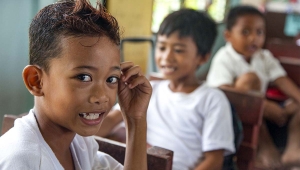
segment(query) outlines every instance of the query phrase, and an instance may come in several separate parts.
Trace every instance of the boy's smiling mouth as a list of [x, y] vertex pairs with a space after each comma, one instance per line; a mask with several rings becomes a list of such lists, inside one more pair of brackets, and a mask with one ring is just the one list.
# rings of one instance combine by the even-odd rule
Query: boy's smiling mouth
[[163, 71], [165, 73], [171, 73], [175, 71], [177, 69], [175, 67], [169, 66], [161, 66], [161, 71]]
[[101, 115], [105, 113], [106, 112], [101, 112], [103, 113], [79, 113], [79, 116], [85, 119], [92, 120], [98, 119]]
[[259, 48], [255, 45], [250, 45], [249, 47], [248, 45], [248, 49], [250, 52], [254, 52]]

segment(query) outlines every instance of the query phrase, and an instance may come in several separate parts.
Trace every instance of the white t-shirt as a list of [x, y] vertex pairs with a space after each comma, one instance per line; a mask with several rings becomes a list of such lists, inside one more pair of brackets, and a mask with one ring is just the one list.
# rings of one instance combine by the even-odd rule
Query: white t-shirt
[[270, 51], [261, 49], [256, 52], [252, 57], [250, 64], [246, 62], [242, 55], [239, 54], [235, 51], [230, 43], [228, 43], [218, 51], [212, 61], [207, 78], [207, 82], [209, 86], [216, 87], [223, 85], [230, 85], [234, 84], [234, 80], [245, 73], [252, 72], [256, 73], [260, 79], [261, 83], [261, 92], [265, 93], [268, 83], [273, 81], [282, 76], [286, 76], [286, 72], [282, 67], [277, 59], [273, 57]]
[[231, 110], [229, 103], [223, 92], [215, 88], [209, 88], [204, 84], [200, 86], [191, 93], [174, 93], [169, 88], [169, 81], [165, 80], [163, 81], [152, 81], [153, 93], [149, 105], [147, 115], [147, 142], [151, 145], [159, 146], [174, 151], [173, 166], [173, 170], [189, 170], [194, 168], [200, 163], [203, 158], [203, 152], [221, 149], [224, 149], [226, 154], [235, 152], [234, 143], [234, 139]]
[[[22, 169], [27, 170], [62, 170], [64, 169], [59, 162], [54, 153], [49, 146], [45, 141], [40, 132], [35, 118], [32, 109], [28, 115], [16, 120], [13, 128], [0, 137], [0, 170], [18, 170]], [[98, 145], [93, 137], [84, 137], [76, 135], [73, 140], [70, 147], [72, 154], [76, 170], [119, 170], [123, 169], [123, 166], [110, 156], [104, 153], [98, 151]]]

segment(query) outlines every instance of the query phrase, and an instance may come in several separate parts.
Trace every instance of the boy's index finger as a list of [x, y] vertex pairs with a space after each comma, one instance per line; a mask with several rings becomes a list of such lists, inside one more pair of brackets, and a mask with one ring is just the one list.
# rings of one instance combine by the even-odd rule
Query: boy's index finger
[[134, 63], [132, 62], [123, 62], [120, 64], [120, 68], [122, 72], [125, 72], [129, 69], [134, 66]]
[[141, 74], [141, 70], [139, 66], [133, 64], [135, 63], [132, 62], [123, 62], [125, 63], [121, 63], [120, 67], [121, 67], [122, 80], [124, 81], [128, 81], [128, 78], [129, 80], [131, 76], [135, 77], [143, 75]]
[[129, 61], [125, 62], [124, 62], [120, 64], [121, 74], [124, 75], [124, 73], [132, 67], [134, 66], [133, 62]]

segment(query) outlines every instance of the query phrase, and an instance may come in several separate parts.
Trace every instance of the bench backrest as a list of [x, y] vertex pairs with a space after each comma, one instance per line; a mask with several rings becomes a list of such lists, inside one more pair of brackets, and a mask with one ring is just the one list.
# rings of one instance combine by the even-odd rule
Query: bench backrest
[[242, 122], [243, 128], [243, 139], [241, 144], [237, 152], [237, 163], [239, 169], [246, 170], [253, 169], [258, 144], [258, 140], [260, 127], [262, 123], [262, 117], [263, 113], [264, 101], [263, 97], [258, 95], [246, 93], [239, 92], [231, 89], [225, 88], [220, 88], [225, 94], [230, 102], [234, 107], [239, 117]]
[[[300, 58], [283, 57], [280, 57], [278, 58], [282, 66], [285, 70], [289, 78], [292, 79], [295, 84], [299, 87], [300, 87], [300, 75], [299, 77], [300, 71]], [[300, 56], [300, 53], [299, 54]]]

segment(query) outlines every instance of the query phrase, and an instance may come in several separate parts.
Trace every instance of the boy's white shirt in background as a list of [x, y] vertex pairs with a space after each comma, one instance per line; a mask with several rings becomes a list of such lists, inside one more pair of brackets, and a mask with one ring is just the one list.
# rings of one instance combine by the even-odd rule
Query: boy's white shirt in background
[[159, 146], [174, 151], [173, 166], [173, 170], [187, 170], [195, 168], [195, 166], [201, 162], [203, 156], [203, 152], [221, 149], [225, 149], [225, 154], [233, 153], [235, 152], [231, 110], [229, 103], [225, 95], [218, 89], [208, 87], [204, 84], [200, 86], [191, 93], [174, 93], [169, 88], [169, 80], [164, 80], [162, 81], [152, 81], [153, 93], [149, 105], [147, 115], [147, 142], [151, 145]]
[[260, 79], [261, 83], [261, 92], [264, 94], [266, 91], [268, 84], [273, 81], [282, 76], [286, 76], [286, 72], [282, 67], [277, 59], [273, 56], [269, 50], [261, 49], [254, 53], [251, 60], [250, 64], [246, 62], [242, 55], [239, 54], [235, 51], [230, 43], [228, 43], [218, 51], [214, 57], [211, 64], [207, 77], [207, 84], [212, 87], [217, 87], [223, 85], [230, 85], [234, 84], [234, 80], [238, 77], [244, 74], [249, 72], [253, 72], [257, 74]]
[[[15, 122], [14, 127], [4, 134], [0, 139], [0, 169], [18, 170], [20, 169], [41, 170], [62, 170], [64, 169], [61, 165], [53, 152], [49, 146], [45, 141], [42, 136], [39, 130], [36, 120], [34, 116], [33, 110], [30, 110], [29, 114], [20, 119], [17, 119]], [[124, 167], [110, 156], [104, 153], [98, 151], [98, 145], [93, 137], [84, 137], [76, 135], [73, 140], [70, 147], [72, 154], [74, 162], [75, 169], [78, 170], [96, 169], [99, 170], [120, 170]]]

